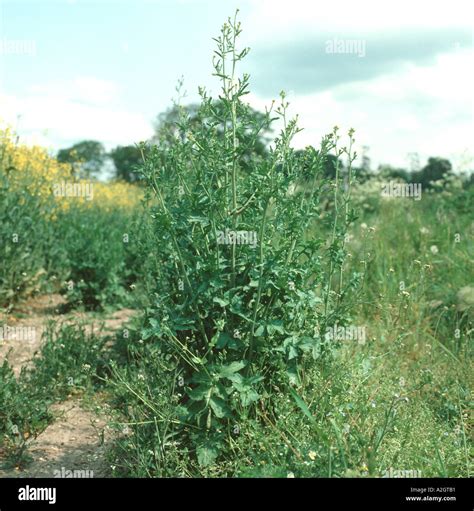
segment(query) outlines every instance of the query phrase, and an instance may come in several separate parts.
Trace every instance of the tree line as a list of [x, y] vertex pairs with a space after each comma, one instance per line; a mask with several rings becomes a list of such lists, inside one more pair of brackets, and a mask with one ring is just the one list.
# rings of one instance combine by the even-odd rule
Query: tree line
[[[64, 149], [58, 150], [57, 160], [71, 165], [71, 172], [74, 177], [87, 178], [97, 177], [108, 160], [113, 162], [113, 178], [131, 183], [138, 183], [141, 179], [137, 169], [143, 160], [143, 145], [120, 145], [107, 152], [102, 142], [94, 140], [84, 140]], [[364, 154], [355, 170], [360, 181], [365, 181], [378, 174], [387, 179], [398, 179], [410, 183], [420, 183], [425, 188], [430, 188], [433, 182], [451, 174], [453, 170], [451, 162], [447, 159], [439, 157], [430, 157], [424, 167], [418, 166], [411, 170], [380, 164], [376, 170], [371, 169], [370, 159]], [[193, 104], [183, 107], [174, 106], [157, 116], [154, 126], [154, 133], [148, 143], [171, 146], [176, 137], [185, 136], [180, 129], [180, 120], [182, 115], [187, 116], [191, 124], [205, 124], [209, 121], [203, 115], [197, 105]], [[249, 143], [244, 133], [240, 135], [239, 145], [243, 154], [243, 167], [249, 167], [259, 158], [264, 158], [268, 152], [269, 130], [262, 129], [256, 142]], [[335, 178], [337, 157], [329, 154], [323, 165], [323, 177], [330, 179]], [[256, 125], [263, 124], [264, 114], [247, 106]], [[312, 158], [307, 158], [315, 149], [309, 147], [303, 150], [295, 150], [296, 155], [311, 162]], [[214, 129], [224, 138], [225, 127], [222, 123], [220, 126], [209, 125], [209, 130]], [[302, 178], [310, 178], [311, 167], [308, 163], [307, 172]], [[339, 161], [339, 170], [343, 175], [346, 167]], [[470, 182], [472, 183], [474, 174], [471, 174]]]

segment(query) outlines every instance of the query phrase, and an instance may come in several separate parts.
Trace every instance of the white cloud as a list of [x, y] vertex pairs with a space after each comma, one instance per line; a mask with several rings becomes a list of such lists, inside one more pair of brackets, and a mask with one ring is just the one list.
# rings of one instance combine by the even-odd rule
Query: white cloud
[[[345, 134], [350, 127], [356, 128], [356, 149], [360, 155], [362, 145], [370, 145], [370, 153], [374, 166], [383, 163], [406, 166], [408, 152], [419, 152], [423, 164], [429, 156], [442, 156], [457, 160], [466, 149], [472, 150], [472, 135], [474, 127], [473, 105], [474, 73], [472, 65], [473, 52], [468, 49], [438, 56], [433, 66], [407, 66], [403, 70], [397, 69], [392, 73], [361, 82], [346, 83], [318, 93], [289, 96], [291, 117], [298, 114], [300, 126], [305, 129], [295, 138], [295, 146], [318, 145], [323, 135], [331, 131], [334, 125], [340, 126], [341, 142], [346, 144]], [[253, 107], [261, 109], [270, 104], [268, 99], [250, 95], [248, 100]]]
[[0, 108], [3, 120], [14, 126], [19, 125], [23, 140], [57, 149], [85, 139], [101, 140], [107, 148], [120, 144], [128, 144], [147, 139], [152, 133], [152, 126], [143, 115], [128, 110], [121, 105], [119, 89], [115, 83], [90, 77], [80, 77], [69, 81], [32, 85], [23, 97], [0, 93]]
[[78, 77], [68, 81], [46, 83], [33, 85], [28, 88], [29, 92], [35, 95], [40, 95], [50, 97], [57, 97], [76, 102], [81, 102], [97, 105], [107, 103], [111, 103], [118, 99], [119, 95], [119, 87], [113, 82], [92, 77]]
[[286, 0], [251, 0], [252, 10], [243, 13], [245, 32], [251, 34], [252, 40], [271, 39], [282, 41], [295, 35], [302, 36], [308, 33], [339, 30], [344, 33], [383, 31], [387, 29], [405, 30], [409, 28], [472, 27], [472, 0], [452, 0], [448, 2], [433, 2], [429, 0], [399, 0], [395, 2], [376, 2], [372, 0], [337, 0], [333, 2], [317, 2], [313, 0], [291, 0], [291, 7]]

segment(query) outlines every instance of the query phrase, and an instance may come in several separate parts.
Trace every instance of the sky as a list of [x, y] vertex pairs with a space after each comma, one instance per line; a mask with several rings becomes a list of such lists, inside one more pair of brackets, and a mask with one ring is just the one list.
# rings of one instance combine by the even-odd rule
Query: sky
[[250, 73], [249, 104], [262, 110], [285, 89], [288, 94], [290, 116], [297, 115], [302, 129], [294, 141], [295, 147], [318, 146], [322, 137], [338, 125], [343, 139], [349, 128], [355, 128], [356, 150], [366, 153], [375, 169], [380, 163], [407, 168], [414, 164], [413, 153], [417, 153], [422, 166], [430, 156], [448, 157], [459, 171], [472, 167], [474, 123], [473, 95], [474, 87], [473, 16], [472, 0], [451, 0], [447, 2], [400, 0], [396, 2], [295, 0], [0, 0], [0, 123], [12, 125], [25, 143], [42, 145], [54, 151], [85, 139], [101, 141], [108, 150], [118, 145], [134, 144], [151, 136], [156, 116], [171, 106], [178, 80], [183, 77], [187, 95], [183, 102], [196, 102], [198, 86], [203, 86], [216, 96], [219, 85], [212, 68], [214, 41], [223, 22], [239, 8], [243, 31], [239, 45], [252, 49], [237, 71]]

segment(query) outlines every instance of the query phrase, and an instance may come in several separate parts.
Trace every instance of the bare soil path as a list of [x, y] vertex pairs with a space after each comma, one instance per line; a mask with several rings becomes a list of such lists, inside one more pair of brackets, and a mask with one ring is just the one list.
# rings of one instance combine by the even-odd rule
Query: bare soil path
[[[24, 468], [16, 468], [9, 470], [0, 470], [0, 477], [58, 477], [65, 474], [88, 474], [94, 477], [106, 477], [109, 472], [105, 457], [107, 446], [112, 437], [103, 408], [99, 406], [94, 408], [82, 402], [79, 396], [71, 396], [66, 400], [51, 407], [56, 419], [29, 445], [28, 454], [34, 459]], [[0, 326], [16, 327], [13, 331], [29, 331], [35, 334], [28, 339], [20, 340], [13, 335], [0, 337], [0, 365], [6, 358], [17, 376], [20, 372], [22, 366], [28, 365], [41, 348], [42, 336], [47, 324], [51, 320], [70, 324], [81, 323], [92, 333], [108, 334], [121, 328], [137, 311], [130, 309], [122, 309], [105, 315], [99, 319], [92, 313], [83, 312], [61, 313], [64, 300], [60, 295], [47, 295], [33, 298], [7, 315], [0, 314]], [[30, 330], [16, 328], [31, 327]]]

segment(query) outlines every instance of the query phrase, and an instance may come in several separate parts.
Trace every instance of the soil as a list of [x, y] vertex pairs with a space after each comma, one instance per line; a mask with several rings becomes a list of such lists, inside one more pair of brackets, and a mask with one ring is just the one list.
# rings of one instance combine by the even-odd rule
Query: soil
[[[28, 448], [28, 453], [33, 460], [24, 467], [19, 467], [9, 470], [0, 470], [0, 477], [52, 477], [79, 476], [107, 477], [109, 470], [105, 458], [107, 447], [112, 438], [112, 433], [107, 426], [107, 419], [101, 406], [91, 409], [90, 403], [85, 404], [79, 396], [72, 396], [65, 401], [52, 406], [52, 411], [56, 419], [36, 438], [32, 440]], [[0, 336], [0, 365], [6, 357], [17, 376], [20, 372], [22, 366], [27, 366], [40, 350], [42, 342], [42, 334], [50, 321], [83, 324], [88, 332], [100, 335], [107, 335], [121, 327], [138, 312], [131, 309], [122, 309], [97, 318], [97, 314], [86, 312], [74, 312], [63, 314], [65, 299], [60, 295], [35, 296], [7, 315], [0, 314], [0, 323], [9, 327], [33, 327], [27, 331], [35, 333], [21, 340], [11, 335]]]

